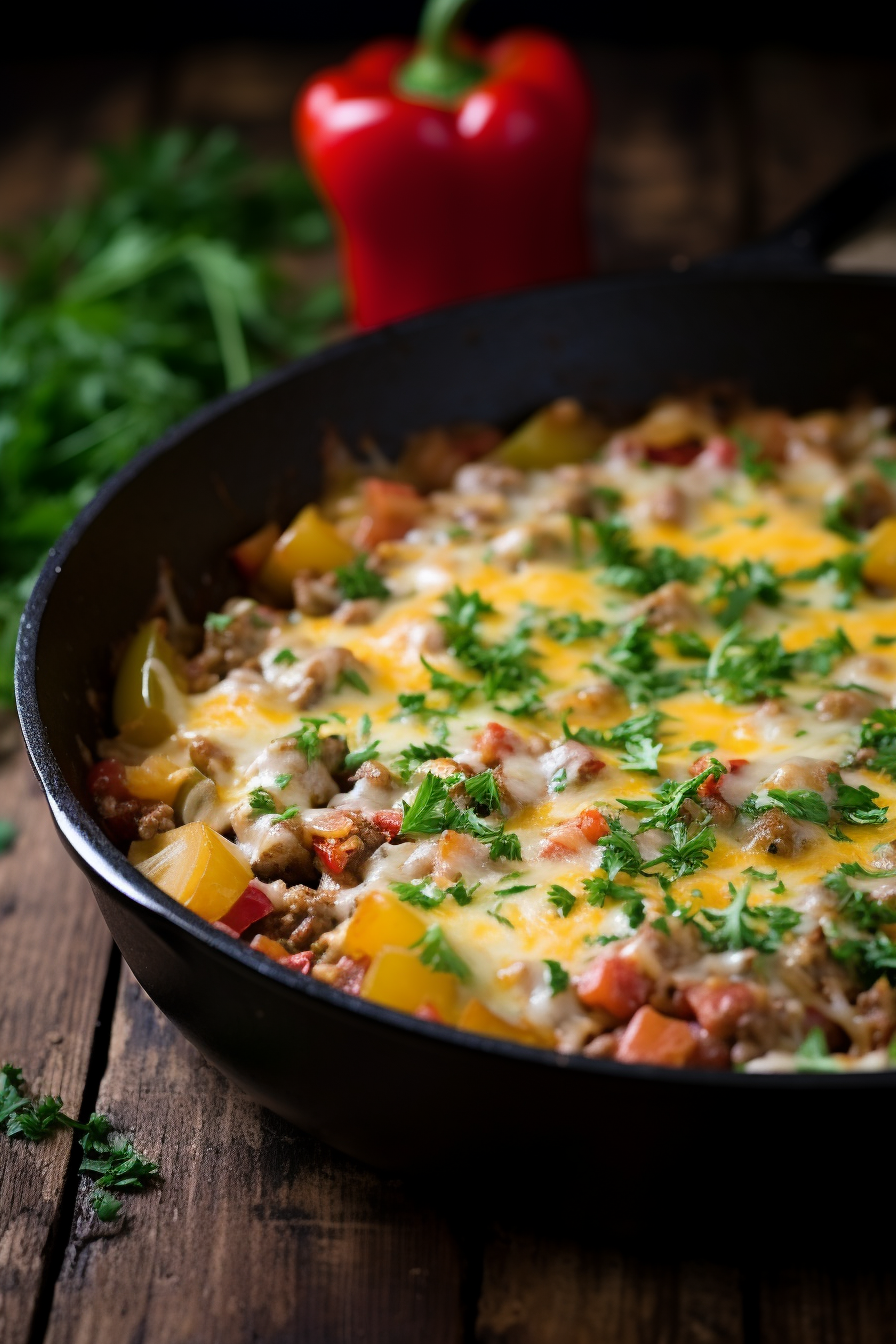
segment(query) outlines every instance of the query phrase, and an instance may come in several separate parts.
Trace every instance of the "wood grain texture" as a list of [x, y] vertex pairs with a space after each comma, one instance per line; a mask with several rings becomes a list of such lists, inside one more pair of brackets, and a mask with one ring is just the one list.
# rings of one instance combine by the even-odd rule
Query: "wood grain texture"
[[[78, 1114], [112, 944], [88, 886], [56, 838], [46, 803], [20, 749], [0, 762], [0, 815], [11, 818], [21, 828], [14, 848], [0, 857], [0, 1056], [23, 1068], [29, 1085], [43, 1093], [61, 1094], [70, 1113]], [[16, 1344], [28, 1338], [56, 1224], [71, 1144], [67, 1129], [38, 1145], [0, 1137], [0, 1342]]]
[[607, 1248], [591, 1247], [585, 1241], [533, 1236], [499, 1228], [488, 1241], [485, 1251], [477, 1331], [478, 1344], [617, 1344], [740, 1344], [743, 1339], [741, 1297], [737, 1270], [730, 1266], [642, 1258]]
[[315, 1344], [339, 1344], [362, 1339], [373, 1344], [453, 1344], [461, 1338], [459, 1253], [446, 1223], [407, 1194], [400, 1184], [344, 1159], [243, 1098], [176, 1033], [127, 973], [122, 978], [106, 1073], [98, 1102], [146, 1155], [159, 1161], [165, 1179], [154, 1189], [128, 1198], [121, 1223], [101, 1227], [87, 1205], [88, 1182], [80, 1195], [72, 1236], [55, 1293], [47, 1337], [49, 1344], [221, 1344], [254, 1339]]
[[[759, 1285], [759, 1337], [763, 1344], [893, 1344], [896, 1339], [896, 1286], [891, 1263], [861, 1267], [857, 1257], [851, 1265], [832, 1260], [829, 1265], [798, 1263], [765, 1270]], [[869, 1244], [868, 1255], [886, 1253]], [[855, 1256], [858, 1248], [853, 1246], [848, 1253]]]

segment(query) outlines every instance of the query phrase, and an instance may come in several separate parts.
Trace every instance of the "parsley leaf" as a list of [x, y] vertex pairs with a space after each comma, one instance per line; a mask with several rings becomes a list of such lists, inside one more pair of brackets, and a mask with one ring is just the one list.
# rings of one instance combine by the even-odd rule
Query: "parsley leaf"
[[812, 1028], [794, 1054], [794, 1064], [797, 1072], [806, 1073], [819, 1073], [842, 1072], [843, 1067], [841, 1063], [831, 1058], [825, 1036], [821, 1028], [817, 1026]]
[[355, 770], [363, 763], [376, 757], [380, 743], [378, 739], [361, 748], [357, 748], [347, 753], [344, 762], [344, 770], [349, 773]]
[[768, 606], [776, 607], [782, 602], [781, 579], [766, 561], [745, 559], [734, 566], [719, 565], [719, 575], [710, 594], [711, 599], [724, 603], [716, 614], [716, 620], [725, 628], [731, 627], [742, 619], [748, 606], [754, 601], [759, 601]]
[[410, 945], [412, 949], [420, 948], [419, 956], [422, 963], [434, 971], [451, 974], [463, 982], [467, 982], [472, 978], [470, 969], [462, 959], [451, 947], [440, 925], [433, 925], [414, 943]]
[[367, 683], [357, 670], [349, 667], [345, 667], [340, 671], [335, 688], [337, 692], [347, 685], [366, 695], [370, 695], [370, 689]]
[[856, 650], [842, 628], [838, 627], [832, 636], [821, 637], [805, 648], [794, 653], [794, 666], [800, 671], [809, 672], [821, 677], [827, 676], [835, 663]]
[[551, 991], [552, 998], [568, 989], [570, 981], [569, 974], [558, 961], [551, 959], [544, 959], [543, 963], [546, 969], [546, 978]]
[[278, 789], [281, 790], [285, 789], [292, 780], [292, 774], [281, 773], [275, 776], [275, 784]]
[[211, 612], [206, 615], [204, 622], [204, 628], [211, 631], [218, 632], [224, 632], [232, 623], [235, 617], [231, 614], [217, 613]]
[[557, 910], [561, 917], [567, 918], [576, 904], [576, 896], [566, 888], [558, 884], [553, 884], [548, 888], [547, 899]]
[[663, 848], [655, 860], [645, 867], [645, 871], [657, 863], [665, 864], [669, 868], [671, 877], [676, 879], [693, 874], [706, 864], [707, 855], [716, 848], [716, 837], [713, 829], [708, 825], [688, 838], [688, 823], [681, 821], [672, 822], [669, 832], [672, 838]]
[[876, 711], [862, 722], [860, 732], [860, 746], [875, 749], [876, 756], [866, 764], [866, 768], [887, 774], [891, 779], [896, 779], [896, 709], [885, 708]]
[[874, 800], [880, 795], [865, 784], [857, 787], [846, 785], [838, 775], [830, 774], [828, 778], [829, 783], [835, 788], [836, 794], [835, 806], [840, 813], [843, 821], [856, 825], [881, 824], [887, 820], [888, 810], [886, 806], [874, 806]]
[[453, 897], [458, 905], [463, 906], [469, 905], [472, 902], [474, 894], [481, 884], [478, 882], [473, 884], [473, 886], [468, 888], [462, 879], [458, 878], [454, 883], [445, 888], [446, 892]]
[[765, 454], [765, 450], [759, 441], [740, 428], [734, 427], [729, 434], [739, 448], [741, 470], [756, 484], [774, 479], [775, 471], [773, 464]]
[[669, 637], [678, 656], [685, 658], [706, 659], [710, 656], [711, 650], [704, 640], [695, 631], [672, 631]]
[[751, 908], [747, 905], [751, 883], [747, 881], [738, 891], [731, 882], [727, 885], [732, 900], [724, 911], [716, 911], [704, 906], [695, 922], [702, 935], [716, 951], [738, 950], [750, 946], [763, 953], [771, 953], [779, 949], [786, 934], [800, 923], [800, 914], [786, 906], [773, 905]]
[[490, 813], [500, 810], [500, 795], [493, 770], [487, 769], [479, 774], [467, 778], [464, 782], [464, 788], [467, 794], [479, 805], [485, 808]]
[[837, 557], [827, 559], [813, 567], [800, 570], [789, 576], [792, 581], [810, 581], [825, 577], [835, 582], [840, 590], [833, 604], [840, 609], [848, 609], [852, 607], [855, 597], [863, 589], [863, 570], [865, 559], [864, 553], [857, 551], [849, 551]]
[[636, 896], [631, 886], [615, 882], [611, 879], [598, 876], [593, 876], [582, 880], [586, 892], [588, 904], [602, 908], [608, 899], [628, 902]]
[[337, 585], [344, 598], [350, 600], [368, 598], [386, 599], [391, 595], [389, 590], [379, 575], [368, 567], [368, 557], [366, 553], [361, 553], [347, 565], [335, 568], [335, 574]]
[[602, 851], [602, 865], [609, 879], [613, 879], [622, 871], [634, 876], [641, 872], [642, 858], [634, 837], [616, 817], [608, 820], [610, 831], [608, 835], [601, 838], [599, 843]]
[[316, 720], [308, 719], [303, 721], [304, 727], [291, 735], [295, 741], [297, 747], [305, 756], [309, 764], [321, 756], [321, 746], [318, 728], [326, 720]]
[[672, 780], [665, 780], [656, 792], [654, 800], [617, 800], [631, 811], [648, 814], [639, 826], [638, 833], [653, 828], [670, 830], [685, 799], [694, 796], [703, 782], [711, 777], [716, 780], [727, 771], [725, 766], [714, 758], [710, 758], [710, 765], [696, 776], [677, 784]]
[[12, 847], [18, 834], [18, 828], [12, 821], [6, 818], [0, 817], [0, 854], [2, 854]]
[[823, 508], [822, 523], [825, 528], [837, 534], [854, 543], [861, 541], [863, 533], [849, 520], [855, 504], [847, 496], [843, 496], [828, 502]]
[[277, 806], [269, 791], [262, 787], [257, 787], [248, 794], [249, 805], [253, 812], [264, 814], [274, 814], [277, 810]]
[[515, 833], [505, 831], [504, 824], [494, 828], [482, 820], [471, 810], [459, 808], [449, 794], [450, 787], [465, 781], [462, 775], [451, 776], [444, 780], [431, 773], [425, 775], [412, 804], [402, 803], [404, 814], [399, 834], [417, 833], [422, 834], [435, 834], [450, 829], [470, 834], [489, 845], [490, 857], [494, 860], [501, 858], [518, 859], [522, 856], [519, 838]]
[[295, 654], [287, 646], [278, 651], [272, 661], [276, 665], [283, 665], [287, 666], [295, 664], [298, 660]]
[[428, 742], [420, 744], [409, 744], [397, 757], [395, 763], [397, 769], [402, 778], [407, 781], [426, 760], [442, 758], [445, 754], [445, 747], [443, 743], [436, 744]]
[[437, 886], [430, 878], [422, 878], [407, 882], [397, 882], [391, 884], [391, 889], [398, 895], [400, 900], [426, 910], [433, 909], [440, 905], [445, 899], [447, 891]]
[[781, 682], [792, 678], [794, 667], [794, 656], [785, 651], [777, 633], [767, 637], [754, 639], [745, 635], [740, 624], [735, 624], [723, 635], [714, 648], [706, 668], [706, 684], [709, 694], [728, 703], [745, 703], [757, 699], [773, 698], [781, 692]]
[[567, 645], [585, 639], [598, 637], [604, 634], [607, 627], [603, 620], [583, 618], [579, 613], [570, 613], [549, 618], [545, 626], [545, 631], [549, 637], [562, 644]]

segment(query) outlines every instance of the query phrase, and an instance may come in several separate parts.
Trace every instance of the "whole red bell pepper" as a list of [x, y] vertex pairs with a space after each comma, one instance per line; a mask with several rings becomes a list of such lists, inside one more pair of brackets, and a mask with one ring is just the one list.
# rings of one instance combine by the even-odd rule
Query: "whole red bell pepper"
[[589, 270], [585, 199], [585, 173], [592, 118], [588, 86], [576, 59], [562, 41], [538, 31], [517, 30], [483, 46], [454, 33], [455, 25], [468, 0], [428, 0], [418, 43], [387, 39], [364, 47], [344, 66], [323, 71], [300, 92], [294, 110], [294, 137], [312, 175], [335, 215], [357, 326], [368, 328], [466, 298], [580, 276]]

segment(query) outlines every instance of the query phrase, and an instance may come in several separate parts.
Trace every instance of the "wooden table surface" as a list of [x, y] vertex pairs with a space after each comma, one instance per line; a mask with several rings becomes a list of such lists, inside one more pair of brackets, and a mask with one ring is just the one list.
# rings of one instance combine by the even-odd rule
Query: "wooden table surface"
[[[684, 1136], [683, 1160], [693, 1148], [696, 1181], [719, 1228], [717, 1260], [695, 1260], [675, 1238], [674, 1210], [645, 1210], [645, 1225], [668, 1224], [667, 1251], [620, 1249], [609, 1236], [613, 1210], [595, 1209], [593, 1238], [511, 1221], [499, 1209], [457, 1208], [440, 1198], [437, 1164], [429, 1193], [357, 1165], [248, 1102], [175, 1032], [123, 968], [84, 880], [63, 851], [20, 748], [0, 759], [0, 813], [20, 826], [18, 842], [0, 861], [0, 1054], [21, 1065], [35, 1088], [62, 1095], [69, 1112], [103, 1110], [161, 1169], [163, 1179], [145, 1193], [128, 1197], [118, 1223], [99, 1224], [67, 1130], [38, 1146], [0, 1138], [0, 1342], [6, 1344], [239, 1344], [243, 1341], [398, 1344], [865, 1344], [896, 1340], [896, 1281], [888, 1265], [851, 1269], [840, 1260], [844, 1245], [880, 1244], [868, 1229], [831, 1227], [831, 1258], [801, 1256], [800, 1210], [774, 1194], [793, 1137], [767, 1133], [755, 1154], [727, 1154], [723, 1135]], [[685, 263], [772, 228], [853, 161], [896, 138], [896, 67], [893, 62], [773, 51], [746, 55], [589, 49], [583, 53], [601, 98], [601, 134], [593, 153], [592, 198], [596, 248], [606, 271]], [[108, 59], [0, 72], [0, 223], [15, 221], [90, 185], [85, 143], [164, 121], [235, 124], [261, 152], [285, 152], [289, 99], [301, 78], [331, 52], [233, 47], [197, 51], [166, 60]], [[770, 1217], [793, 1225], [792, 1255], [727, 1254], [726, 1224], [758, 1186], [769, 1191]], [[893, 229], [884, 227], [840, 256], [845, 267], [896, 265]], [[875, 1156], [857, 1178], [887, 1181], [890, 1126], [864, 1140]], [[316, 274], [333, 270], [332, 256], [315, 260]]]

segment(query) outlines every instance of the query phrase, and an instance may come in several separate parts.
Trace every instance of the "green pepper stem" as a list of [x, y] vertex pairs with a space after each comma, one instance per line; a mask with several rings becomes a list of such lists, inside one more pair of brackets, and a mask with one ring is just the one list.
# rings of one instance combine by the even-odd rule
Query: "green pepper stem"
[[427, 0], [421, 18], [417, 49], [408, 62], [399, 70], [396, 83], [401, 92], [436, 101], [453, 101], [477, 83], [485, 72], [485, 67], [479, 62], [458, 52], [454, 46], [454, 39], [459, 23], [472, 0]]

